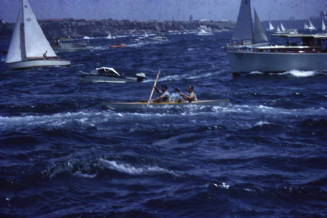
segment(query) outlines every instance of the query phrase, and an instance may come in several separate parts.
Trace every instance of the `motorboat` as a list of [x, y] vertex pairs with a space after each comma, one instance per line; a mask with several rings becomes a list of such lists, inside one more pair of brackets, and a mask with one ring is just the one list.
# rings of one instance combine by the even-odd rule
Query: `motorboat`
[[55, 51], [59, 53], [62, 52], [74, 52], [84, 50], [90, 50], [93, 48], [85, 43], [81, 42], [76, 42], [64, 40], [57, 39], [53, 44], [53, 47]]
[[232, 41], [228, 44], [226, 49], [229, 60], [231, 71], [236, 74], [255, 71], [266, 72], [283, 72], [295, 69], [298, 70], [312, 70], [323, 71], [327, 70], [327, 34], [314, 34], [284, 33], [274, 34], [273, 37], [278, 37], [284, 43], [274, 45], [269, 43], [266, 33], [263, 29], [258, 17], [255, 11], [255, 21], [253, 25], [252, 21], [251, 4], [250, 0], [242, 0], [237, 23], [233, 36]]
[[142, 82], [146, 76], [144, 73], [136, 73], [134, 77], [128, 76], [123, 75], [125, 74], [119, 73], [113, 68], [109, 67], [99, 67], [101, 68], [96, 68], [92, 73], [84, 74], [81, 75], [81, 80], [85, 82], [104, 83], [119, 83], [138, 82]]

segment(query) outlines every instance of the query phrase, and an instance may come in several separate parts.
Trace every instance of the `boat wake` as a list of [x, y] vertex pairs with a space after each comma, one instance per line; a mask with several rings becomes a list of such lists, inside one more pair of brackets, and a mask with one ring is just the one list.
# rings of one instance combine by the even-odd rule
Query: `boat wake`
[[[12, 116], [0, 116], [0, 131], [23, 130], [27, 128], [37, 129], [40, 128], [47, 130], [58, 129], [65, 129], [82, 131], [86, 129], [95, 129], [99, 130], [111, 128], [113, 126], [122, 122], [127, 123], [140, 123], [144, 124], [155, 118], [158, 122], [163, 119], [167, 122], [168, 121], [174, 122], [177, 118], [181, 120], [188, 118], [197, 119], [201, 119], [202, 116], [216, 118], [220, 116], [224, 117], [228, 114], [245, 114], [243, 115], [252, 114], [250, 115], [256, 114], [259, 118], [264, 115], [272, 118], [278, 116], [279, 118], [284, 117], [323, 116], [327, 116], [327, 109], [322, 107], [318, 108], [310, 107], [312, 108], [293, 109], [270, 107], [262, 105], [237, 105], [229, 104], [225, 106], [196, 105], [174, 106], [170, 105], [154, 107], [148, 107], [143, 109], [132, 111], [128, 110], [112, 111], [114, 110], [100, 111], [90, 111], [70, 112], [47, 115], [34, 115]], [[264, 125], [267, 123], [258, 123], [258, 125]]]
[[[169, 81], [187, 80], [195, 80], [203, 78], [206, 78], [219, 75], [223, 72], [225, 72], [222, 70], [217, 70], [219, 71], [214, 71], [206, 73], [193, 72], [189, 73], [181, 74], [171, 73], [170, 75], [161, 77], [158, 81], [160, 82]], [[144, 80], [144, 82], [149, 82], [153, 83], [154, 81], [154, 79], [146, 79], [148, 80]]]

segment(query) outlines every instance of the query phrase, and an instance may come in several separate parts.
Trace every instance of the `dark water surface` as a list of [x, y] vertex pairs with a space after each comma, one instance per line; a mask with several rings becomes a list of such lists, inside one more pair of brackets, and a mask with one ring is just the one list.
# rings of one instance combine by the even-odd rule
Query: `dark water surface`
[[[132, 38], [121, 38], [113, 42], [103, 39], [89, 40], [94, 50], [59, 54], [73, 62], [70, 68], [52, 68], [17, 71], [8, 70], [4, 64], [9, 39], [1, 39], [0, 92], [0, 216], [20, 217], [106, 216], [113, 217], [327, 217], [327, 74], [322, 72], [305, 72], [296, 70], [273, 75], [266, 75], [256, 72], [236, 78], [231, 76], [226, 55], [222, 49], [230, 35], [220, 34], [204, 37], [189, 35], [168, 36], [170, 42], [144, 45], [134, 44], [127, 48], [107, 49], [110, 44], [122, 42], [131, 44]], [[156, 73], [161, 68], [160, 84], [167, 83], [172, 93], [175, 86], [184, 90], [189, 83], [194, 85], [199, 99], [211, 99], [228, 98], [231, 102], [226, 106], [209, 106], [191, 105], [183, 107], [167, 107], [132, 110], [102, 110], [101, 101], [110, 102], [144, 100], [148, 98]], [[81, 83], [78, 76], [103, 65], [112, 66], [128, 74], [144, 71], [148, 76], [144, 83], [114, 84]]]

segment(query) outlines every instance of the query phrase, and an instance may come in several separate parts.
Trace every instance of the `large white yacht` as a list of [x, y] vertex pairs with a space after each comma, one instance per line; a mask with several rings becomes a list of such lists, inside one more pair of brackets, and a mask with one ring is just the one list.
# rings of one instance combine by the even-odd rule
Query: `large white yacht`
[[227, 45], [227, 51], [232, 73], [243, 73], [255, 71], [268, 72], [283, 72], [295, 69], [300, 70], [308, 70], [327, 71], [327, 33], [317, 34], [281, 33], [272, 36], [282, 38], [285, 43], [280, 45], [269, 45], [267, 36], [260, 22], [259, 18], [255, 11], [255, 20], [253, 25], [252, 19], [251, 6], [250, 0], [241, 0], [241, 5], [236, 26], [232, 40], [232, 42]]

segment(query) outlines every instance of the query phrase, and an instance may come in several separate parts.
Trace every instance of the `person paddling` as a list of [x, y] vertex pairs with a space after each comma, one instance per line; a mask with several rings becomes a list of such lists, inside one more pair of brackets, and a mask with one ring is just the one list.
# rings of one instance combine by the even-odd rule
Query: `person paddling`
[[153, 98], [153, 102], [159, 103], [160, 102], [169, 102], [170, 100], [170, 94], [168, 90], [168, 86], [167, 85], [163, 85], [162, 84], [161, 89], [160, 91], [156, 86], [154, 87], [157, 93], [161, 94], [160, 96], [154, 99]]
[[198, 100], [194, 91], [194, 89], [193, 85], [189, 85], [187, 91], [188, 89], [189, 95], [187, 95], [181, 92], [177, 89], [175, 89], [178, 93], [179, 91], [180, 96], [185, 100], [191, 102], [197, 101]]

